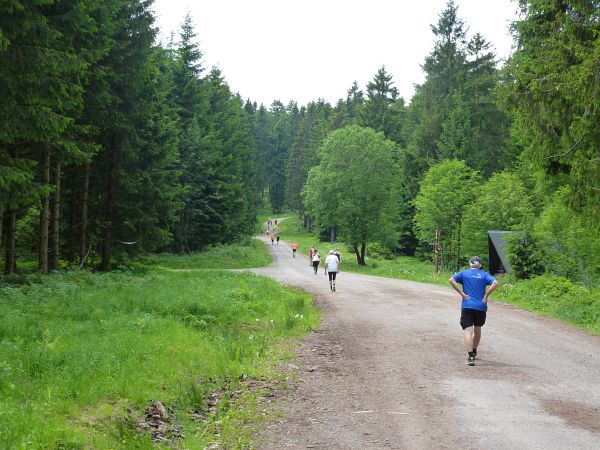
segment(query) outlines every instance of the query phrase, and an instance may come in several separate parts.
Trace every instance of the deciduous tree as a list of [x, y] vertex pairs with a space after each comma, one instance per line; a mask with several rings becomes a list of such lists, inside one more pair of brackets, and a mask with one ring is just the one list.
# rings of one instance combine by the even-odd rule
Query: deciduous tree
[[305, 203], [308, 211], [314, 216], [321, 227], [327, 227], [333, 224], [338, 225], [340, 237], [353, 248], [359, 265], [365, 265], [365, 253], [367, 245], [372, 242], [381, 242], [388, 244], [396, 241], [396, 231], [393, 223], [395, 212], [394, 178], [397, 174], [394, 156], [398, 150], [396, 144], [373, 130], [355, 125], [351, 125], [332, 132], [318, 149], [319, 165], [310, 170], [304, 193]]

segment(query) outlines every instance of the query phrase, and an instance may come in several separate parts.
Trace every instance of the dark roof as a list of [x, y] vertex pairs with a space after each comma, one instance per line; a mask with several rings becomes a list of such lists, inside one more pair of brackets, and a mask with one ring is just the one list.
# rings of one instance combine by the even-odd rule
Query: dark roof
[[505, 240], [505, 236], [508, 234], [515, 233], [515, 231], [488, 230], [488, 236], [494, 246], [503, 266], [507, 272], [511, 272], [511, 267], [506, 255], [505, 250], [507, 243]]

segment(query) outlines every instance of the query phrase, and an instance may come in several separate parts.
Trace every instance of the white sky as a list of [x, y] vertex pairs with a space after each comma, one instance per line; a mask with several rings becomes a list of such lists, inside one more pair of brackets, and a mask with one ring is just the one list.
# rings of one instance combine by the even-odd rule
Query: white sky
[[[414, 92], [414, 84], [423, 83], [424, 75], [420, 66], [433, 47], [434, 37], [429, 25], [437, 23], [439, 14], [444, 10], [448, 0], [159, 0], [155, 0], [156, 22], [164, 41], [173, 30], [177, 39], [185, 13], [191, 12], [205, 68], [219, 67], [233, 92], [239, 92], [241, 96], [269, 106], [276, 98], [286, 104], [293, 99], [302, 106], [321, 97], [333, 104], [345, 96], [355, 79], [363, 91], [381, 66], [385, 65], [401, 95], [409, 102]], [[459, 16], [469, 28], [469, 37], [478, 31], [493, 45], [499, 58], [505, 58], [510, 54], [512, 43], [508, 30], [510, 21], [515, 19], [517, 6], [514, 0], [456, 0]]]

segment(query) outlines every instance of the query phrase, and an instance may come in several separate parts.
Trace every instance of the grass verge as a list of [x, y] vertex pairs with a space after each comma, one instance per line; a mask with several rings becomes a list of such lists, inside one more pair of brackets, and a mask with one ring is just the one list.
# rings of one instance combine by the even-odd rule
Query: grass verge
[[511, 277], [504, 277], [499, 280], [501, 286], [498, 293], [493, 296], [499, 300], [542, 315], [553, 317], [576, 326], [596, 335], [600, 335], [600, 292], [599, 288], [591, 289], [573, 283], [565, 278], [552, 275], [545, 275], [527, 280], [514, 281]]
[[[199, 271], [160, 269], [175, 260], [162, 256], [141, 271], [131, 270], [103, 274], [75, 271], [45, 277], [42, 283], [15, 288], [6, 286], [0, 289], [0, 411], [0, 448], [68, 448], [139, 449], [160, 447], [196, 449], [216, 443], [223, 448], [244, 448], [250, 446], [253, 426], [264, 414], [260, 392], [272, 389], [277, 379], [274, 368], [278, 362], [289, 357], [289, 341], [315, 327], [320, 319], [310, 304], [313, 298], [301, 292], [283, 287], [270, 279], [249, 274], [215, 270]], [[197, 267], [202, 258], [194, 256], [176, 259], [178, 268]], [[227, 249], [213, 249], [211, 254], [229, 254]], [[235, 252], [239, 264], [244, 265], [247, 258], [239, 258], [239, 247]], [[218, 258], [210, 257], [214, 267]]]
[[202, 252], [184, 256], [165, 253], [157, 255], [149, 254], [140, 259], [142, 266], [152, 266], [173, 269], [229, 269], [262, 267], [266, 266], [272, 262], [270, 254], [261, 241], [249, 238], [240, 242], [229, 245], [219, 245], [210, 247]]

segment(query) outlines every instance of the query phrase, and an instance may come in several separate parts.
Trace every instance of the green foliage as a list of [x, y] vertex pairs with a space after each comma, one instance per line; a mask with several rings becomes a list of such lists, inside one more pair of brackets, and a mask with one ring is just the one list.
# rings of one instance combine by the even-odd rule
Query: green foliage
[[414, 201], [415, 211], [414, 223], [417, 236], [423, 244], [434, 245], [436, 238], [436, 232], [439, 233], [440, 253], [442, 265], [449, 270], [457, 270], [460, 264], [460, 259], [462, 255], [461, 228], [464, 208], [474, 200], [474, 195], [479, 182], [479, 177], [477, 173], [466, 166], [464, 162], [456, 160], [447, 160], [431, 167], [424, 177], [420, 184], [419, 192]]
[[286, 202], [285, 197], [285, 189], [287, 184], [285, 167], [289, 154], [300, 123], [301, 114], [296, 103], [292, 101], [287, 108], [279, 101], [275, 101], [271, 106], [271, 127], [268, 136], [268, 141], [266, 159], [267, 176], [269, 191], [269, 200], [274, 212], [282, 212]]
[[543, 245], [545, 252], [544, 264], [547, 271], [589, 285], [596, 284], [600, 279], [600, 242], [595, 228], [589, 226], [587, 219], [569, 206], [569, 199], [572, 195], [571, 187], [563, 187], [556, 192], [534, 225], [534, 232], [537, 240]]
[[331, 106], [323, 100], [309, 103], [300, 121], [299, 128], [286, 163], [286, 203], [293, 211], [302, 212], [304, 208], [301, 192], [306, 182], [309, 170], [318, 164], [317, 150], [331, 129], [330, 119], [331, 113]]
[[339, 226], [340, 234], [343, 240], [357, 250], [357, 259], [363, 258], [367, 243], [374, 242], [395, 243], [394, 211], [393, 180], [397, 173], [394, 155], [398, 152], [394, 143], [372, 129], [351, 125], [331, 133], [319, 149], [320, 165], [311, 169], [304, 192], [305, 205], [310, 214], [314, 216], [321, 227]]
[[423, 66], [426, 76], [425, 82], [418, 86], [406, 114], [407, 142], [408, 157], [405, 164], [407, 180], [419, 177], [432, 165], [445, 159], [459, 159], [465, 161], [468, 166], [486, 176], [501, 170], [515, 158], [515, 147], [506, 144], [510, 123], [509, 119], [496, 105], [495, 89], [498, 81], [495, 56], [488, 42], [478, 33], [468, 40], [466, 24], [459, 18], [458, 7], [450, 0], [432, 29], [435, 36], [435, 43], [432, 51], [425, 59]]
[[248, 238], [239, 242], [228, 245], [218, 245], [210, 246], [200, 253], [183, 256], [170, 254], [146, 255], [139, 260], [146, 265], [175, 269], [201, 269], [220, 268], [224, 269], [245, 268], [263, 267], [271, 263], [272, 258], [262, 242], [257, 240]]
[[597, 1], [566, 2], [562, 1], [522, 0], [520, 3], [522, 18], [513, 24], [516, 41], [516, 49], [507, 64], [503, 89], [503, 99], [506, 107], [515, 115], [514, 132], [525, 148], [525, 155], [549, 175], [568, 174], [568, 182], [573, 188], [570, 192], [569, 200], [574, 209], [580, 211], [597, 226], [600, 219], [600, 210], [598, 206], [600, 199], [600, 161], [597, 157], [600, 144], [600, 130], [597, 125], [600, 120], [600, 88], [596, 76], [600, 69], [600, 62], [598, 55], [600, 50], [598, 10], [600, 6]]
[[516, 278], [520, 280], [532, 278], [533, 276], [540, 275], [544, 272], [544, 267], [545, 257], [543, 248], [528, 231], [521, 233], [507, 236], [507, 246], [506, 250], [508, 260], [511, 266], [512, 273]]
[[532, 311], [555, 317], [583, 328], [596, 334], [600, 334], [600, 291], [587, 289], [573, 283], [565, 278], [552, 275], [544, 275], [514, 284], [504, 284], [498, 294], [500, 299]]
[[386, 72], [385, 68], [383, 65], [378, 71], [373, 80], [367, 84], [367, 97], [359, 111], [357, 123], [361, 126], [371, 128], [376, 131], [383, 132], [386, 138], [399, 142], [402, 130], [401, 123], [404, 106], [404, 101], [399, 96], [398, 90], [393, 85], [392, 76]]
[[[86, 271], [74, 271], [45, 278], [43, 283], [19, 288], [0, 288], [0, 304], [3, 314], [0, 320], [0, 398], [4, 409], [0, 419], [0, 446], [13, 449], [25, 443], [34, 448], [62, 448], [67, 445], [79, 448], [148, 448], [152, 445], [148, 434], [137, 431], [137, 422], [150, 402], [159, 400], [167, 406], [171, 423], [181, 426], [185, 434], [185, 448], [204, 448], [214, 441], [230, 448], [230, 442], [251, 437], [246, 424], [260, 420], [260, 412], [253, 398], [261, 394], [248, 392], [239, 380], [256, 379], [273, 380], [273, 368], [284, 355], [283, 340], [300, 335], [316, 326], [319, 316], [309, 305], [312, 298], [297, 291], [288, 289], [267, 278], [222, 271], [147, 270], [144, 276], [135, 271], [95, 275]], [[213, 413], [208, 410], [208, 401], [213, 393], [223, 396]], [[245, 394], [233, 401], [239, 391]], [[192, 412], [203, 419], [192, 419]]]
[[0, 146], [8, 151], [0, 152], [0, 220], [11, 223], [16, 217], [18, 234], [31, 223], [30, 214], [38, 210], [40, 219], [29, 242], [14, 247], [13, 225], [0, 230], [6, 231], [7, 271], [13, 271], [16, 252], [22, 257], [39, 241], [41, 270], [48, 239], [49, 207], [54, 204], [51, 240], [59, 244], [50, 250], [73, 262], [100, 260], [99, 267], [108, 271], [114, 262], [142, 253], [171, 247], [180, 252], [196, 250], [210, 244], [234, 240], [252, 233], [256, 198], [255, 146], [249, 121], [238, 96], [233, 95], [217, 70], [201, 80], [202, 66], [190, 16], [184, 20], [177, 48], [157, 48], [150, 1], [108, 0], [104, 2], [63, 2], [51, 1], [13, 2], [0, 7], [1, 50], [0, 87], [4, 105], [0, 127]]
[[520, 179], [515, 175], [507, 172], [503, 172], [493, 176], [485, 183], [476, 189], [473, 194], [473, 201], [465, 206], [462, 227], [464, 239], [463, 256], [468, 257], [474, 255], [480, 255], [484, 260], [484, 265], [487, 265], [488, 243], [487, 230], [523, 230], [531, 224], [533, 217], [533, 213], [528, 194]]

